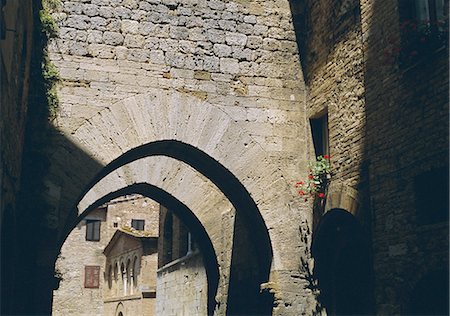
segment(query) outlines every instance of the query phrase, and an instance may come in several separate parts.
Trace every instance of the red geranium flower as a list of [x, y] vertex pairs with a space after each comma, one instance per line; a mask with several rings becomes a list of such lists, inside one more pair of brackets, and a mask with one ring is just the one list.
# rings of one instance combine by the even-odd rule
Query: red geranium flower
[[325, 194], [323, 193], [319, 193], [318, 196], [320, 198], [324, 198], [325, 196]]
[[313, 179], [314, 178], [313, 175], [310, 174], [308, 177], [310, 178], [308, 179]]
[[329, 155], [325, 155], [323, 156], [325, 159], [329, 159], [331, 157]]
[[306, 194], [305, 193], [303, 190], [299, 190], [298, 193], [300, 193], [298, 194], [302, 196]]

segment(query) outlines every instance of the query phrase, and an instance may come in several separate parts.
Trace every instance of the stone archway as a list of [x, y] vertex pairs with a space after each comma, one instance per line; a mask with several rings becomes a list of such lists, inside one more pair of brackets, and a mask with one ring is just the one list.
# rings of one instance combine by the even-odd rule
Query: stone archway
[[113, 199], [124, 195], [133, 194], [139, 194], [148, 197], [172, 210], [180, 218], [190, 231], [194, 232], [199, 245], [200, 250], [203, 256], [204, 264], [207, 276], [208, 286], [208, 315], [212, 315], [216, 307], [216, 299], [219, 283], [219, 266], [214, 248], [208, 235], [202, 224], [188, 207], [171, 195], [155, 186], [144, 183], [137, 183], [110, 193], [95, 202], [85, 210], [84, 214], [80, 215], [80, 220], [91, 211], [101, 205]]
[[[73, 152], [61, 146], [56, 149], [54, 162], [47, 180], [60, 194], [55, 202], [55, 209], [59, 211], [59, 221], [67, 223], [60, 231], [61, 241], [77, 221], [78, 214], [106, 194], [135, 183], [148, 183], [163, 189], [184, 203], [194, 212], [201, 210], [205, 212], [214, 207], [212, 200], [220, 203], [224, 200], [239, 213], [240, 231], [234, 232], [235, 241], [245, 237], [248, 242], [242, 244], [255, 250], [260, 271], [252, 291], [259, 292], [259, 284], [274, 280], [282, 280], [273, 287], [279, 299], [291, 300], [302, 299], [299, 291], [293, 289], [292, 284], [286, 281], [297, 271], [298, 265], [294, 257], [301, 252], [302, 243], [296, 225], [287, 225], [299, 217], [294, 204], [291, 208], [292, 196], [290, 183], [286, 176], [295, 178], [297, 169], [287, 165], [288, 161], [273, 158], [273, 153], [265, 149], [241, 124], [220, 108], [193, 96], [177, 92], [158, 89], [149, 89], [148, 93], [123, 100], [99, 112], [65, 135], [77, 149], [97, 163], [88, 165]], [[170, 169], [179, 170], [183, 180], [182, 184], [173, 181], [176, 177], [163, 175]], [[243, 253], [234, 251], [232, 255], [236, 258]], [[216, 211], [218, 217], [228, 217], [222, 214]], [[284, 240], [290, 240], [288, 248]], [[156, 160], [149, 163], [145, 159]], [[212, 223], [204, 227], [214, 227]], [[182, 193], [180, 189], [191, 194]]]
[[[221, 269], [223, 278], [220, 283], [223, 288], [219, 297], [219, 306], [225, 311], [227, 304], [228, 284], [233, 284], [233, 297], [248, 297], [245, 304], [233, 305], [233, 312], [250, 312], [258, 314], [267, 314], [272, 308], [271, 296], [264, 295], [264, 300], [260, 294], [260, 285], [268, 281], [272, 258], [271, 247], [267, 230], [255, 203], [237, 178], [216, 161], [193, 146], [176, 141], [171, 140], [151, 143], [133, 149], [111, 162], [94, 179], [90, 188], [84, 195], [79, 204], [79, 210], [84, 211], [76, 221], [79, 221], [94, 207], [112, 198], [110, 192], [120, 192], [119, 196], [127, 193], [123, 190], [139, 190], [134, 192], [147, 196], [166, 206], [173, 205], [173, 210], [181, 209], [177, 214], [187, 225], [191, 231], [198, 232], [205, 226], [206, 230], [198, 239], [209, 240], [208, 235], [213, 236], [213, 245], [217, 253], [229, 253], [229, 261], [222, 259]], [[232, 223], [230, 239], [238, 240], [235, 247], [233, 240], [230, 244], [232, 249], [223, 248], [223, 232], [217, 230], [217, 224], [222, 212], [232, 209], [237, 211], [240, 225]], [[207, 265], [209, 287], [212, 291], [209, 297], [209, 310], [211, 314], [214, 309], [214, 298], [217, 287], [217, 278], [210, 275], [217, 275], [217, 257], [206, 245], [203, 249], [211, 263]], [[188, 203], [193, 211], [181, 211], [188, 208], [180, 202], [175, 204], [169, 197], [171, 193]], [[229, 272], [235, 261], [246, 255], [249, 259], [245, 264], [239, 263], [239, 275], [236, 269], [231, 269], [231, 276]], [[186, 189], [178, 182], [184, 178], [188, 179], [190, 185], [195, 184], [194, 188]], [[163, 168], [166, 173], [160, 173], [156, 176], [142, 170], [157, 170]], [[205, 197], [201, 204], [192, 200], [192, 196]], [[67, 232], [75, 225], [72, 221], [67, 227]], [[238, 286], [245, 281], [246, 287]], [[146, 185], [154, 189], [143, 189]], [[153, 181], [156, 185], [147, 185]], [[164, 190], [170, 192], [163, 194]]]

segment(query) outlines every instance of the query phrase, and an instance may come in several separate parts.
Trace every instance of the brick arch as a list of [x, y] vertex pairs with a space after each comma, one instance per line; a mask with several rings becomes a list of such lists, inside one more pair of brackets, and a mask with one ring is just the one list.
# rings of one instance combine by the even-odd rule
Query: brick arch
[[[145, 180], [150, 180], [147, 175], [140, 170], [139, 165], [133, 168], [131, 163], [150, 156], [166, 156], [183, 162], [196, 170], [195, 176], [199, 173], [211, 181], [229, 201], [233, 206], [243, 217], [246, 224], [253, 229], [249, 230], [255, 235], [255, 246], [263, 257], [272, 258], [272, 253], [270, 239], [267, 228], [255, 202], [248, 191], [236, 177], [226, 168], [214, 159], [195, 147], [188, 144], [172, 140], [166, 140], [149, 143], [132, 149], [116, 159], [106, 166], [92, 181], [90, 187], [91, 188], [104, 179], [110, 183], [103, 185], [98, 185], [99, 189], [106, 188], [103, 193], [121, 185], [135, 183], [138, 178], [143, 176]], [[173, 170], [182, 170], [182, 166], [175, 167], [165, 162], [158, 166], [169, 172]], [[162, 178], [159, 173], [155, 180], [159, 181], [160, 185], [170, 191], [175, 190], [163, 183], [167, 177]], [[203, 189], [204, 194], [208, 191], [213, 190], [212, 186], [208, 183], [204, 181], [204, 185], [199, 189]], [[192, 195], [192, 190], [187, 189], [177, 186], [183, 191], [179, 193], [185, 196]], [[197, 195], [196, 198], [204, 198], [205, 195]], [[109, 179], [110, 174], [113, 178], [117, 174], [117, 179]], [[87, 196], [90, 191], [86, 191], [83, 195]], [[270, 263], [267, 263], [267, 269], [270, 269]], [[151, 167], [158, 168], [154, 163]], [[207, 204], [212, 204], [208, 198]], [[130, 169], [127, 173], [126, 166]], [[139, 171], [133, 173], [133, 169]]]
[[[210, 180], [203, 176], [187, 164], [172, 158], [161, 156], [155, 156], [138, 159], [116, 169], [99, 180], [92, 187], [85, 195], [78, 205], [78, 208], [80, 212], [76, 222], [80, 221], [92, 208], [92, 205], [99, 205], [96, 201], [102, 201], [107, 202], [104, 197], [106, 196], [111, 197], [110, 192], [115, 192], [129, 186], [140, 183], [145, 183], [161, 189], [173, 196], [193, 212], [194, 215], [205, 228], [208, 234], [216, 236], [212, 241], [216, 252], [220, 252], [221, 242], [220, 235], [217, 230], [220, 216], [215, 217], [210, 214], [225, 211], [234, 211], [234, 207], [225, 196]], [[75, 224], [71, 222], [66, 230], [68, 231]], [[150, 170], [147, 172], [141, 172], [144, 170]], [[149, 172], [154, 169], [156, 172]]]
[[354, 216], [358, 218], [361, 214], [359, 214], [360, 197], [360, 193], [355, 189], [347, 185], [340, 183], [333, 183], [333, 182], [329, 185], [326, 204], [325, 213], [333, 209], [339, 208], [345, 210]]

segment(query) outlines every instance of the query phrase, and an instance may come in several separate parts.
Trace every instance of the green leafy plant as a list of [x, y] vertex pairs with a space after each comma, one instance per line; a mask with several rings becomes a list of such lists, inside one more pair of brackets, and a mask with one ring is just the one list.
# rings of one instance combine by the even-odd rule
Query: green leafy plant
[[43, 51], [43, 57], [41, 66], [43, 79], [46, 92], [47, 102], [50, 120], [56, 117], [59, 104], [59, 99], [57, 95], [57, 83], [61, 80], [57, 69], [50, 59], [47, 48], [47, 43], [50, 38], [54, 38], [57, 36], [59, 29], [57, 23], [52, 14], [58, 10], [61, 4], [60, 0], [42, 0], [42, 9], [39, 13], [44, 46]]
[[316, 197], [321, 199], [325, 198], [325, 193], [328, 183], [328, 182], [331, 177], [331, 172], [330, 157], [328, 154], [323, 156], [318, 156], [315, 162], [309, 162], [309, 173], [308, 177], [306, 181], [301, 180], [295, 183], [299, 195], [307, 202], [309, 197]]
[[60, 0], [42, 0], [42, 10], [39, 11], [40, 20], [42, 27], [42, 31], [46, 34], [47, 38], [51, 38], [56, 37], [59, 30], [58, 26], [56, 21], [52, 15], [53, 12], [57, 11], [61, 4]]

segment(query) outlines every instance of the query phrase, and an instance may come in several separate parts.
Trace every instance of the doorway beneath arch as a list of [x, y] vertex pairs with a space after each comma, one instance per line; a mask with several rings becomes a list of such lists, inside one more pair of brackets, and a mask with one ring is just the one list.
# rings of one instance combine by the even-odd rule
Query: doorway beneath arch
[[369, 251], [369, 244], [360, 224], [353, 215], [343, 209], [336, 208], [327, 212], [321, 219], [317, 229], [313, 236], [312, 253], [314, 260], [314, 274], [317, 280], [320, 291], [319, 301], [326, 309], [328, 315], [366, 315], [371, 314], [371, 275]]

